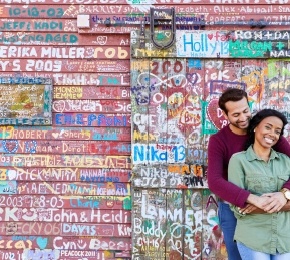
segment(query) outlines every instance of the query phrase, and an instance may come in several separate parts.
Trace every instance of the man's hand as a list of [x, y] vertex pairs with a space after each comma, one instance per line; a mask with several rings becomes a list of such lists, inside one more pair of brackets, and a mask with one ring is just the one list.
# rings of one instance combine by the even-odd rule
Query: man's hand
[[262, 195], [261, 197], [266, 197], [270, 199], [270, 200], [267, 201], [270, 203], [263, 208], [265, 212], [270, 213], [278, 212], [278, 211], [282, 209], [282, 208], [287, 202], [287, 200], [282, 192], [275, 192], [273, 193], [267, 193]]
[[266, 212], [264, 210], [257, 207], [251, 204], [247, 204], [246, 207], [242, 208], [239, 209], [239, 213], [244, 214], [262, 214]]

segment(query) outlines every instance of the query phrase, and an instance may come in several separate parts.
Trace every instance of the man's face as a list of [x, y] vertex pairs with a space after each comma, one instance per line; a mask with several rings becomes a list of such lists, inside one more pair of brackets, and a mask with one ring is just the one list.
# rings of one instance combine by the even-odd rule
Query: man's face
[[237, 134], [241, 130], [245, 130], [248, 128], [250, 119], [251, 119], [251, 112], [246, 98], [244, 97], [242, 100], [238, 101], [228, 101], [225, 105], [228, 111], [227, 116], [224, 112], [224, 116], [227, 118], [231, 125], [231, 129], [233, 132], [237, 131]]

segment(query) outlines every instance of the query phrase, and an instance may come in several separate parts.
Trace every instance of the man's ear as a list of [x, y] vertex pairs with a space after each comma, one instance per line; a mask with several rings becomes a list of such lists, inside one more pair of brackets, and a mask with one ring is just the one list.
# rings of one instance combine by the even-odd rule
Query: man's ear
[[221, 110], [224, 117], [228, 120], [228, 117], [225, 111], [223, 110]]

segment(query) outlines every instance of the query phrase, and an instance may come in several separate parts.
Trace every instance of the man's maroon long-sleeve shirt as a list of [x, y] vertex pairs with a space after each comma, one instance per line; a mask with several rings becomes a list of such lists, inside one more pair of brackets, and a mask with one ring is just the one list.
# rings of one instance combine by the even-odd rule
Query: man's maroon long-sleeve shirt
[[[250, 193], [250, 192], [243, 189], [233, 184], [228, 181], [228, 164], [230, 159], [233, 154], [241, 151], [245, 150], [245, 146], [248, 139], [248, 135], [237, 135], [233, 133], [230, 129], [229, 124], [223, 128], [217, 133], [211, 136], [209, 140], [208, 151], [208, 165], [207, 174], [209, 189], [220, 198], [233, 204], [239, 207], [245, 207], [247, 199]], [[273, 148], [277, 151], [285, 154], [290, 157], [290, 145], [284, 137], [281, 137], [278, 142]], [[290, 189], [290, 180], [288, 180], [283, 187]]]

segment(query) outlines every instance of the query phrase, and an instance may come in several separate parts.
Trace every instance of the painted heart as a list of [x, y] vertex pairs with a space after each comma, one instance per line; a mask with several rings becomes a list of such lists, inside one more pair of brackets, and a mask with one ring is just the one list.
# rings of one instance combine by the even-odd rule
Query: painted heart
[[207, 36], [211, 41], [213, 37], [213, 34], [208, 34]]
[[97, 43], [101, 45], [105, 45], [107, 42], [107, 36], [98, 36], [97, 39]]
[[60, 133], [52, 133], [52, 135], [56, 140], [58, 138], [59, 134]]
[[210, 248], [206, 248], [205, 251], [206, 254], [209, 255], [211, 251]]
[[188, 73], [186, 77], [189, 82], [193, 85], [195, 85], [195, 84], [199, 78], [200, 77], [196, 74], [198, 73]]
[[211, 123], [219, 130], [223, 127], [228, 124], [228, 121], [224, 116], [221, 110], [218, 105], [218, 99], [213, 99], [209, 101], [207, 109], [207, 115]]
[[64, 100], [60, 100], [58, 101], [54, 101], [52, 106], [54, 111], [56, 112], [61, 113], [65, 110], [65, 102]]
[[172, 33], [170, 32], [165, 32], [165, 36], [168, 38], [171, 38], [172, 37]]
[[48, 238], [37, 237], [36, 242], [40, 249], [42, 249], [42, 250], [46, 248], [48, 240]]
[[5, 152], [10, 153], [15, 153], [18, 149], [18, 141], [16, 140], [3, 140], [2, 143], [3, 147]]

